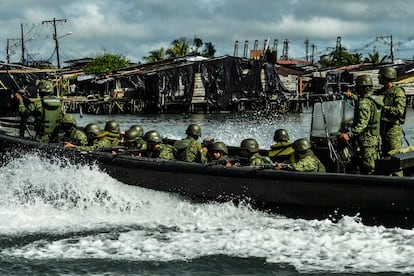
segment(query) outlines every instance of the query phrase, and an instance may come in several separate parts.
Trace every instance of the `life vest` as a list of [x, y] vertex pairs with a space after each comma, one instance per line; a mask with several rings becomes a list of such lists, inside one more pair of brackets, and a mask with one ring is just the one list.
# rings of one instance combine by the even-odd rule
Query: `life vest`
[[368, 96], [368, 97], [374, 105], [373, 104], [374, 108], [373, 115], [370, 121], [370, 128], [372, 136], [376, 136], [380, 135], [381, 115], [382, 108], [384, 104], [383, 103], [383, 96], [373, 95]]
[[43, 113], [42, 120], [43, 131], [43, 135], [51, 135], [60, 124], [61, 110], [62, 103], [61, 102], [58, 98], [50, 97], [43, 97], [42, 100]]
[[186, 138], [186, 139], [179, 140], [174, 143], [174, 147], [175, 147], [177, 151], [176, 154], [177, 155], [176, 158], [183, 161], [186, 160], [186, 155], [187, 157], [186, 151], [187, 149], [190, 145], [192, 141], [191, 140]]

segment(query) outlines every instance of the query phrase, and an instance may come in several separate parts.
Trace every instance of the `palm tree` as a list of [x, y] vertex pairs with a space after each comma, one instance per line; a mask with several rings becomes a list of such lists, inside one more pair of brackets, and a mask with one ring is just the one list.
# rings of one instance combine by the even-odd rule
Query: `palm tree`
[[188, 55], [189, 51], [189, 44], [186, 38], [182, 37], [183, 38], [175, 39], [171, 44], [171, 48], [167, 49], [166, 54], [171, 58], [183, 56]]
[[149, 56], [143, 57], [143, 58], [149, 62], [155, 62], [164, 60], [165, 56], [165, 51], [163, 47], [159, 48], [161, 49], [151, 51], [149, 52], [150, 54]]
[[193, 44], [195, 47], [195, 53], [198, 54], [198, 49], [203, 45], [203, 41], [199, 38], [195, 36], [193, 40]]
[[378, 52], [374, 52], [373, 54], [368, 54], [368, 57], [365, 57], [364, 62], [368, 63], [377, 64], [383, 63], [389, 56], [385, 55], [384, 57], [380, 59]]
[[216, 51], [213, 44], [210, 42], [206, 42], [208, 43], [204, 43], [204, 48], [202, 54], [203, 56], [208, 57], [214, 57]]

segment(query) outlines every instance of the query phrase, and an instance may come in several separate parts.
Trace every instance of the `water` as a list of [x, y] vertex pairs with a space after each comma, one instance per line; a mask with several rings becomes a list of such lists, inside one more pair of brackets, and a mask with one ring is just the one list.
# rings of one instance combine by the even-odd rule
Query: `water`
[[[68, 165], [65, 160], [44, 160], [33, 152], [12, 160], [0, 169], [0, 274], [5, 275], [299, 275], [381, 275], [414, 274], [414, 230], [363, 226], [356, 217], [346, 217], [336, 223], [326, 220], [296, 220], [255, 210], [246, 204], [236, 207], [229, 203], [215, 203], [201, 204], [176, 195], [125, 185], [111, 178], [96, 167]], [[275, 128], [282, 127], [288, 129], [292, 139], [309, 136], [310, 112], [301, 114], [268, 117], [227, 115], [159, 116], [91, 116], [77, 117], [80, 126], [96, 120], [103, 125], [109, 119], [120, 119], [123, 130], [136, 123], [141, 124], [145, 130], [158, 129], [164, 137], [175, 138], [183, 137], [187, 124], [197, 122], [202, 126], [203, 137], [209, 136], [224, 141], [230, 145], [238, 145], [243, 138], [254, 137], [264, 149], [270, 146]], [[406, 128], [407, 138], [414, 142], [413, 129], [407, 126], [413, 122], [414, 114], [409, 111]]]

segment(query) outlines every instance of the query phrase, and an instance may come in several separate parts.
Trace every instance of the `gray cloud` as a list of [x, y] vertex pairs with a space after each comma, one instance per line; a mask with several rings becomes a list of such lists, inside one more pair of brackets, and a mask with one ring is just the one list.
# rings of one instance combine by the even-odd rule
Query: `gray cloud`
[[[279, 40], [279, 51], [282, 51], [282, 42], [286, 37], [290, 42], [289, 54], [292, 58], [305, 56], [304, 40], [308, 38], [311, 44], [315, 44], [318, 54], [327, 53], [336, 43], [336, 37], [341, 36], [343, 46], [350, 50], [363, 48], [370, 45], [360, 52], [365, 55], [375, 48], [382, 56], [389, 53], [389, 40], [375, 42], [376, 36], [393, 36], [395, 56], [403, 58], [412, 57], [414, 53], [414, 41], [408, 41], [414, 34], [411, 27], [412, 17], [410, 13], [414, 7], [414, 1], [397, 0], [392, 2], [384, 0], [369, 1], [295, 0], [263, 0], [259, 1], [237, 0], [200, 0], [196, 1], [184, 0], [169, 1], [155, 0], [116, 1], [102, 0], [82, 1], [44, 0], [38, 1], [20, 0], [17, 6], [16, 1], [2, 0], [0, 6], [0, 21], [2, 28], [0, 35], [5, 47], [7, 38], [20, 38], [20, 23], [24, 26], [27, 53], [36, 59], [50, 59], [56, 64], [54, 54], [53, 28], [51, 24], [42, 24], [42, 20], [67, 19], [67, 22], [57, 25], [58, 36], [71, 32], [74, 34], [59, 39], [61, 60], [92, 57], [104, 50], [115, 53], [124, 54], [132, 61], [138, 62], [151, 51], [161, 47], [168, 48], [173, 39], [184, 37], [191, 39], [196, 35], [206, 42], [213, 42], [217, 51], [216, 55], [232, 55], [235, 40], [239, 40], [241, 45], [248, 39], [251, 48], [255, 39], [259, 40], [260, 48], [266, 38]], [[12, 61], [18, 61], [20, 57], [19, 44], [13, 47]], [[4, 50], [0, 59], [6, 59]]]

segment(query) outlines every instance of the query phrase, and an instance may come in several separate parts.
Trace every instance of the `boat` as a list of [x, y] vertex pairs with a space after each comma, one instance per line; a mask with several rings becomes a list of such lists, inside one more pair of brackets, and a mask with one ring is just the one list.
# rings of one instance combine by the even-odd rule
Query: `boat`
[[[316, 173], [308, 173], [279, 170], [267, 166], [249, 167], [227, 167], [215, 164], [204, 164], [137, 157], [124, 154], [113, 154], [109, 151], [97, 150], [87, 152], [64, 148], [57, 144], [42, 144], [36, 141], [21, 138], [0, 132], [0, 149], [3, 153], [2, 163], [6, 163], [15, 151], [19, 155], [23, 151], [36, 151], [46, 158], [53, 156], [65, 157], [70, 162], [90, 164], [95, 163], [110, 176], [126, 184], [140, 186], [145, 188], [179, 194], [198, 201], [232, 201], [236, 204], [248, 204], [254, 208], [294, 218], [313, 219], [329, 219], [336, 221], [345, 216], [351, 216], [367, 225], [382, 225], [388, 227], [414, 228], [414, 176], [397, 177], [387, 175], [372, 175], [351, 174], [340, 172]], [[382, 162], [382, 169], [385, 174], [392, 168], [403, 169], [408, 173], [414, 166], [414, 151], [396, 155]], [[317, 122], [317, 116], [314, 116], [312, 140], [319, 139], [318, 124], [324, 129], [320, 135], [325, 135], [335, 128], [334, 123], [325, 121], [321, 124]], [[325, 108], [331, 108], [342, 114], [347, 114], [346, 107], [340, 102], [341, 107], [325, 105]], [[314, 150], [319, 154], [330, 150], [329, 148], [316, 145]], [[236, 147], [230, 147], [232, 152], [237, 151]]]

